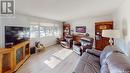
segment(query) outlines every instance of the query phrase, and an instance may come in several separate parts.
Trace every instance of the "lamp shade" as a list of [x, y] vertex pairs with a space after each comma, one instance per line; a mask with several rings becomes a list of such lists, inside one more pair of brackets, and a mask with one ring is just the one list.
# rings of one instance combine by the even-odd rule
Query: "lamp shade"
[[118, 30], [102, 30], [102, 35], [103, 37], [114, 38], [120, 38], [121, 36], [121, 32]]

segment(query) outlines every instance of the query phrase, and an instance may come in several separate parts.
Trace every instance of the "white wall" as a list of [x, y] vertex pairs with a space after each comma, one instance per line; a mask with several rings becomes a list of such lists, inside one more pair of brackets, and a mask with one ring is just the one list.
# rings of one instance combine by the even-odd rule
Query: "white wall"
[[88, 17], [84, 18], [78, 19], [70, 21], [68, 21], [66, 22], [70, 23], [72, 31], [73, 29], [74, 31], [74, 33], [77, 34], [79, 33], [77, 33], [75, 28], [77, 27], [75, 26], [86, 26], [86, 32], [90, 34], [90, 36], [93, 36], [94, 38], [95, 34], [95, 22], [109, 21], [112, 21], [112, 17], [111, 14], [109, 15], [99, 16], [95, 17], [91, 17], [87, 18]]
[[122, 49], [125, 53], [130, 55], [130, 29], [129, 31], [130, 27], [130, 0], [123, 0], [125, 1], [113, 14], [113, 18], [115, 26], [115, 29], [117, 29], [121, 30], [123, 34], [122, 38], [116, 40], [116, 45]]
[[[62, 23], [59, 21], [48, 19], [44, 18], [40, 18], [26, 15], [22, 14], [16, 14], [12, 17], [0, 17], [0, 47], [4, 47], [5, 43], [4, 45], [4, 38], [5, 40], [4, 35], [5, 35], [4, 32], [4, 26], [18, 26], [29, 27], [31, 22], [38, 22], [49, 23], [58, 24], [59, 28], [60, 26], [60, 32], [61, 30], [60, 34], [62, 35]], [[41, 41], [41, 44], [42, 42], [45, 46], [49, 46], [52, 45], [56, 43], [56, 37], [55, 37], [51, 36], [53, 37], [49, 37], [39, 38], [31, 39], [31, 47], [35, 41]]]
[[110, 15], [106, 15], [94, 17], [89, 17], [88, 19], [88, 17], [74, 20], [73, 21], [69, 21], [67, 22], [71, 24], [71, 29], [74, 30], [75, 35], [76, 34], [80, 34], [75, 32], [76, 30], [75, 31], [76, 26], [86, 26], [86, 33], [89, 33], [91, 37], [93, 37], [95, 40], [95, 22], [109, 21], [112, 21], [112, 18], [111, 13]]

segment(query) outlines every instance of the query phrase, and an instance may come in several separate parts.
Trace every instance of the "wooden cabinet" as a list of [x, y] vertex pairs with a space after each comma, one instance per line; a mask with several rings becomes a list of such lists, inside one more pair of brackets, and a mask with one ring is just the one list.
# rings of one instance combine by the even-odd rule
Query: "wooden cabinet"
[[29, 41], [24, 41], [26, 42], [23, 42], [19, 44], [12, 47], [14, 56], [13, 60], [14, 64], [14, 71], [13, 69], [14, 73], [26, 60], [30, 55], [29, 45]]
[[95, 46], [97, 50], [103, 50], [108, 44], [109, 46], [109, 38], [103, 37], [102, 36], [102, 30], [114, 29], [113, 28], [113, 21], [109, 21], [107, 22], [99, 22], [95, 23]]
[[12, 73], [13, 69], [13, 56], [12, 49], [7, 49], [4, 48], [0, 49], [0, 73]]
[[80, 42], [81, 38], [85, 37], [85, 35], [80, 34], [78, 35], [73, 35], [73, 41], [78, 42]]
[[63, 23], [63, 38], [65, 38], [65, 37], [70, 35], [70, 24]]
[[12, 73], [16, 71], [29, 57], [30, 56], [30, 52], [29, 41], [24, 41], [26, 42], [23, 42], [14, 46], [10, 48], [6, 48], [0, 49], [0, 73]]

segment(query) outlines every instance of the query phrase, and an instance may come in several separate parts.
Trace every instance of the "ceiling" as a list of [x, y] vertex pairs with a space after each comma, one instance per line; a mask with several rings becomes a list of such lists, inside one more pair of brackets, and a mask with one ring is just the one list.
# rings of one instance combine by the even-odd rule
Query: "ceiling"
[[51, 19], [62, 21], [64, 21], [80, 18], [82, 17], [102, 15], [109, 14], [118, 7], [120, 6], [120, 4], [125, 0], [15, 0], [16, 2], [16, 13], [21, 13], [30, 15], [40, 17]]

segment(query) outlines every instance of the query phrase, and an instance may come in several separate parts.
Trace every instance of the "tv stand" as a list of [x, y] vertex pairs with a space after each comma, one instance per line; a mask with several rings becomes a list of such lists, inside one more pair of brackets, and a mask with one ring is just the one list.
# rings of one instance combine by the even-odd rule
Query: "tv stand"
[[12, 48], [6, 48], [0, 49], [0, 73], [12, 73], [18, 70], [21, 65], [23, 65], [24, 62], [29, 58], [30, 54], [30, 52], [29, 41], [25, 41], [25, 42], [20, 43], [11, 47]]

